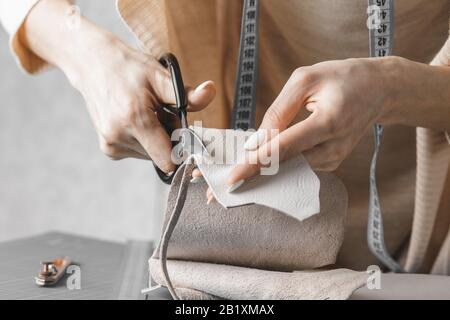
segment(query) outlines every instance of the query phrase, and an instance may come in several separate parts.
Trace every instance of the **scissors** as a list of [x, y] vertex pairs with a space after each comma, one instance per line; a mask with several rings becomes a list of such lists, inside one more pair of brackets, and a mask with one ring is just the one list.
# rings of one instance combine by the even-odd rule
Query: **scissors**
[[[194, 131], [189, 128], [187, 117], [187, 112], [188, 102], [180, 67], [175, 55], [167, 53], [160, 58], [159, 62], [170, 72], [175, 95], [176, 105], [163, 105], [162, 108], [166, 112], [176, 116], [179, 120], [181, 124], [180, 139], [179, 143], [173, 142], [172, 144], [174, 148], [177, 147], [178, 153], [178, 157], [182, 158], [186, 158], [195, 153], [208, 152], [201, 139], [196, 135]], [[179, 166], [176, 169], [172, 174], [168, 175], [160, 169], [153, 163], [157, 174], [162, 181], [167, 184], [171, 184]], [[171, 136], [173, 131], [171, 127], [165, 126], [167, 133]]]

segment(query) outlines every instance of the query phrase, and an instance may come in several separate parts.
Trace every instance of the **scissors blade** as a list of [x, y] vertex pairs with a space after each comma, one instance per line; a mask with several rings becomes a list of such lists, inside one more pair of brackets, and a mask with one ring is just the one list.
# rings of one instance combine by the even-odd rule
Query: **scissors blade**
[[181, 142], [183, 147], [183, 151], [189, 156], [196, 154], [204, 155], [208, 155], [209, 157], [209, 153], [206, 147], [200, 137], [191, 129], [187, 128], [183, 128], [182, 130], [181, 137]]

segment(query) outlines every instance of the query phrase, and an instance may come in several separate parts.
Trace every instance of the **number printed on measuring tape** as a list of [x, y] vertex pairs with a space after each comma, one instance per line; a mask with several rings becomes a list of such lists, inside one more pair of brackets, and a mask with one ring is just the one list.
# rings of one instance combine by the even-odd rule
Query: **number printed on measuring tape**
[[394, 0], [369, 0], [369, 8], [376, 8], [375, 16], [376, 14], [375, 20], [377, 23], [375, 27], [370, 28], [370, 51], [372, 57], [382, 57], [387, 56], [392, 54], [392, 50], [393, 26], [393, 20]]
[[378, 37], [382, 37], [389, 36], [391, 32], [391, 24], [389, 23], [381, 23], [377, 29], [375, 31], [376, 36]]

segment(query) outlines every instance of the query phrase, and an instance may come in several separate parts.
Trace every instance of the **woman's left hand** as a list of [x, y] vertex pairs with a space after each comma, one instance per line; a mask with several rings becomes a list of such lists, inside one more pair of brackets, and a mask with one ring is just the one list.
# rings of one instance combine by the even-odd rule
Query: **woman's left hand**
[[[272, 105], [266, 112], [260, 129], [247, 140], [245, 146], [248, 151], [242, 164], [238, 164], [231, 172], [228, 181], [229, 189], [232, 193], [247, 179], [258, 174], [268, 159], [278, 159], [282, 161], [302, 153], [315, 171], [335, 171], [351, 153], [361, 139], [376, 122], [383, 125], [396, 124], [440, 130], [450, 132], [450, 67], [432, 66], [398, 57], [386, 57], [384, 58], [363, 58], [324, 62], [312, 66], [299, 68], [292, 75]], [[291, 124], [303, 107], [311, 113], [305, 120]], [[212, 201], [212, 193], [208, 194], [208, 200]], [[273, 155], [278, 152], [278, 157]]]
[[[298, 68], [292, 75], [280, 94], [266, 113], [260, 128], [246, 143], [247, 155], [245, 163], [237, 165], [232, 172], [228, 181], [230, 186], [240, 184], [246, 179], [259, 173], [263, 157], [272, 157], [273, 152], [279, 152], [279, 160], [285, 160], [300, 153], [304, 155], [313, 169], [320, 171], [334, 171], [349, 155], [360, 140], [375, 123], [385, 123], [391, 120], [390, 104], [393, 99], [392, 81], [395, 77], [392, 58], [381, 59], [353, 59], [323, 62], [313, 66]], [[303, 107], [312, 113], [305, 120], [288, 127]], [[273, 129], [278, 130], [278, 134], [274, 133]]]

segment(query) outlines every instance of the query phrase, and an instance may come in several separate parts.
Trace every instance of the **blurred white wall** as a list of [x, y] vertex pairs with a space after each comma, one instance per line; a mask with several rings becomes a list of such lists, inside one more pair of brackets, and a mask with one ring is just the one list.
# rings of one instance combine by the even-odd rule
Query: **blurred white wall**
[[[139, 239], [157, 239], [160, 232], [167, 189], [157, 180], [151, 162], [135, 160], [109, 161], [98, 149], [97, 137], [81, 97], [69, 84], [62, 73], [55, 70], [33, 77], [20, 73], [9, 51], [7, 34], [0, 27], [0, 241], [37, 234], [49, 230], [55, 230], [112, 240]], [[115, 9], [115, 0], [78, 0], [82, 13], [100, 25], [111, 30], [129, 43], [134, 44], [134, 38], [122, 23]]]

